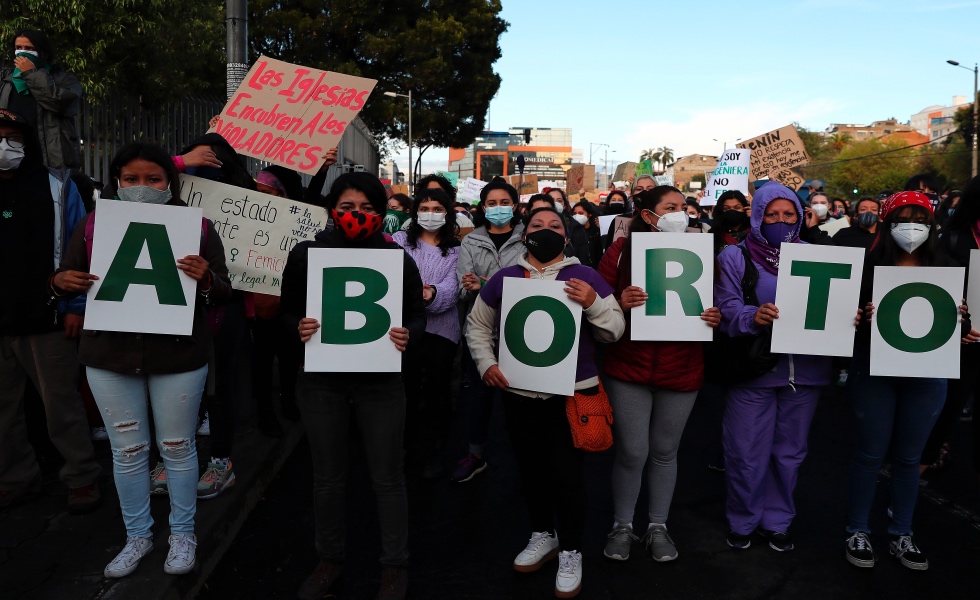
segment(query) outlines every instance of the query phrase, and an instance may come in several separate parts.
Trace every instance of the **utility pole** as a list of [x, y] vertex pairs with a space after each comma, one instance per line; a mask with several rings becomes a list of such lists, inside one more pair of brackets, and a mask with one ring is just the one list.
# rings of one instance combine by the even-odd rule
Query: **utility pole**
[[230, 99], [246, 76], [250, 67], [247, 58], [247, 0], [226, 0], [226, 51], [227, 57], [226, 72], [227, 95]]

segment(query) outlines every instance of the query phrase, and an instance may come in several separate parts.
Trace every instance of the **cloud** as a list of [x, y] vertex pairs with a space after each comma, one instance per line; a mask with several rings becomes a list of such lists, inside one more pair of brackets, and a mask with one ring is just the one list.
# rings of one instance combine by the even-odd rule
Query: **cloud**
[[801, 104], [757, 102], [735, 107], [711, 108], [691, 112], [677, 119], [640, 122], [623, 139], [628, 149], [622, 156], [639, 156], [643, 149], [651, 147], [658, 148], [666, 146], [673, 150], [675, 158], [692, 154], [720, 155], [724, 141], [731, 147], [737, 139], [748, 139], [797, 121], [804, 127], [813, 122], [826, 122], [826, 115], [840, 108], [836, 102], [828, 99], [811, 99]]

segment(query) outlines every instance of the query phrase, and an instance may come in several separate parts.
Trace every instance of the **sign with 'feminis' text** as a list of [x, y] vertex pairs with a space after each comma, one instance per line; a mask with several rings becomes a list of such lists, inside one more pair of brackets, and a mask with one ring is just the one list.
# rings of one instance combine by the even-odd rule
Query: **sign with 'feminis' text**
[[328, 150], [337, 146], [344, 132], [366, 103], [378, 81], [299, 66], [261, 55], [221, 112], [215, 131], [227, 140], [238, 153], [312, 175], [318, 171]]
[[222, 241], [230, 280], [234, 289], [276, 296], [280, 296], [282, 273], [290, 250], [299, 242], [312, 240], [327, 224], [327, 209], [190, 175], [181, 175], [181, 199], [189, 206], [203, 209], [205, 218], [211, 221]]
[[401, 368], [401, 354], [389, 337], [390, 330], [402, 325], [403, 279], [404, 254], [402, 250], [364, 249], [310, 248], [308, 255], [307, 316], [318, 319], [321, 327], [305, 345], [305, 371], [310, 372], [399, 372]]
[[197, 282], [177, 268], [177, 261], [187, 256], [200, 254], [202, 214], [201, 209], [99, 199], [93, 239], [90, 273], [99, 277], [88, 291], [84, 327], [89, 330], [185, 335], [192, 334]]
[[551, 394], [574, 395], [582, 306], [568, 298], [563, 281], [549, 281], [513, 278], [506, 278], [504, 282], [501, 309], [499, 357], [499, 367], [512, 388]]
[[633, 233], [630, 239], [632, 248], [631, 263], [631, 283], [647, 292], [648, 298], [646, 304], [630, 309], [631, 340], [712, 341], [712, 329], [701, 317], [702, 313], [712, 306], [714, 262], [712, 236], [658, 232], [654, 233]]

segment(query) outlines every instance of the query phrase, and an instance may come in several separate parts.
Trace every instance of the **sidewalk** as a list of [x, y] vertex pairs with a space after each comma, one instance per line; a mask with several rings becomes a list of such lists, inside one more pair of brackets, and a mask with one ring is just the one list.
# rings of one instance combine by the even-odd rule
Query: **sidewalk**
[[[236, 484], [215, 499], [197, 502], [196, 533], [198, 537], [197, 569], [184, 577], [164, 574], [163, 565], [167, 552], [169, 502], [167, 496], [151, 497], [151, 509], [154, 522], [154, 551], [142, 560], [136, 573], [121, 579], [104, 579], [103, 570], [125, 543], [125, 533], [112, 476], [111, 457], [108, 442], [96, 442], [96, 452], [104, 471], [100, 481], [104, 502], [99, 510], [84, 516], [69, 515], [66, 510], [67, 491], [54, 473], [44, 477], [44, 494], [34, 501], [0, 512], [0, 598], [7, 600], [75, 600], [128, 599], [155, 600], [193, 598], [233, 541], [240, 528], [303, 435], [303, 426], [282, 420], [287, 435], [280, 439], [266, 438], [256, 428], [240, 432], [236, 439], [233, 457]], [[199, 461], [208, 458], [209, 438], [198, 436]]]

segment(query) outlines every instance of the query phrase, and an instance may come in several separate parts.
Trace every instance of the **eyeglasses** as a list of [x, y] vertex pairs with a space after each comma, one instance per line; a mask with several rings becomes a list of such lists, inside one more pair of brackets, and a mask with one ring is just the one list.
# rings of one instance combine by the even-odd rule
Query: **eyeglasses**
[[0, 136], [0, 142], [6, 141], [9, 146], [14, 149], [20, 149], [24, 148], [25, 142], [24, 138], [19, 135], [14, 135], [12, 136]]

